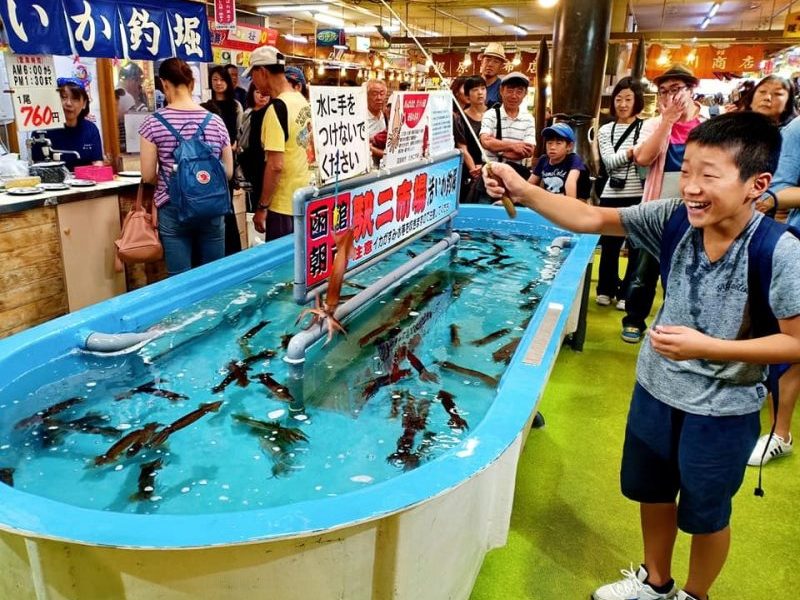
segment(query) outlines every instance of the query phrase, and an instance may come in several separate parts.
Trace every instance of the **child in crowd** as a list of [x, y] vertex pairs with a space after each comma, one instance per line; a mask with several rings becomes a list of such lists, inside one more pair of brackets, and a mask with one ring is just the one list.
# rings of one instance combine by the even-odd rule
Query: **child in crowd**
[[559, 122], [542, 130], [542, 137], [545, 143], [545, 154], [540, 157], [529, 180], [534, 185], [539, 185], [548, 191], [555, 194], [562, 194], [575, 198], [588, 199], [590, 192], [590, 180], [588, 171], [582, 159], [574, 152], [575, 135], [571, 127], [567, 123]]
[[[679, 184], [680, 198], [654, 201], [624, 208], [596, 207], [531, 186], [504, 164], [494, 164], [483, 174], [488, 193], [494, 198], [505, 194], [565, 228], [575, 231], [629, 236], [637, 246], [659, 257], [666, 274], [664, 302], [640, 351], [623, 449], [621, 480], [623, 495], [639, 503], [645, 560], [635, 572], [622, 571], [626, 578], [595, 590], [594, 600], [707, 600], [709, 589], [723, 568], [729, 548], [732, 498], [742, 483], [747, 461], [759, 432], [759, 410], [766, 395], [764, 364], [800, 361], [800, 241], [782, 226], [754, 211], [754, 201], [768, 188], [782, 142], [777, 128], [763, 115], [749, 112], [720, 115], [692, 129], [687, 140]], [[688, 577], [682, 590], [672, 579], [671, 561], [678, 528], [692, 535]], [[750, 315], [751, 300], [765, 303], [767, 295], [774, 334], [754, 334], [757, 315]], [[768, 259], [773, 266], [771, 277], [750, 289], [750, 257], [761, 265]], [[773, 243], [758, 244], [764, 231], [774, 234]]]

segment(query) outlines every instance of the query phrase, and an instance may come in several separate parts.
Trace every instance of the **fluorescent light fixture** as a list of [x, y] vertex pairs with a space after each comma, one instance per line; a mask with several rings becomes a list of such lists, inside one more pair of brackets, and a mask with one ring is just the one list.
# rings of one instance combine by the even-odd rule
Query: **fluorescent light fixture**
[[706, 16], [702, 22], [700, 26], [700, 30], [705, 30], [708, 26], [710, 24], [711, 18], [707, 16]]
[[333, 48], [341, 50], [348, 50], [349, 48], [350, 47], [346, 45], [336, 44], [333, 47]]
[[708, 14], [708, 18], [713, 18], [717, 13], [720, 7], [720, 3], [719, 2], [715, 2], [712, 6]]
[[521, 36], [525, 36], [530, 32], [524, 28], [520, 26], [516, 25], [509, 25], [509, 28], [514, 31], [517, 35]]
[[337, 27], [344, 28], [344, 19], [330, 15], [317, 13], [313, 15], [314, 20], [320, 23]]
[[539, 5], [543, 8], [551, 8], [555, 6], [558, 2], [558, 0], [539, 0]]
[[309, 40], [305, 37], [291, 34], [283, 34], [284, 39], [291, 42], [303, 44], [307, 44]]
[[485, 16], [494, 22], [498, 24], [502, 24], [504, 22], [504, 18], [498, 13], [490, 9], [483, 9]]
[[257, 6], [256, 11], [261, 14], [270, 14], [291, 12], [306, 11], [325, 12], [329, 9], [328, 5], [319, 3], [321, 4], [307, 4], [285, 5], [273, 5]]

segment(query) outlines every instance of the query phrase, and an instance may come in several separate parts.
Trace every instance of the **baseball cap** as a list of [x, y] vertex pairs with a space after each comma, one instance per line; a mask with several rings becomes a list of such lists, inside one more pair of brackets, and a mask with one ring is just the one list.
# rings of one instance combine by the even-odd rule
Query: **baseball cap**
[[297, 83], [302, 85], [306, 85], [307, 81], [301, 69], [297, 67], [293, 66], [286, 66], [284, 72], [286, 79], [292, 83]]
[[575, 143], [575, 135], [573, 129], [566, 123], [562, 122], [558, 122], [542, 130], [542, 138], [545, 139], [556, 137], [564, 139], [571, 143]]
[[530, 84], [529, 78], [521, 72], [516, 72], [516, 71], [508, 74], [502, 78], [501, 82], [501, 86], [510, 85], [520, 85], [529, 86]]
[[689, 68], [681, 64], [674, 64], [666, 71], [653, 79], [653, 81], [657, 87], [661, 82], [670, 79], [675, 79], [683, 81], [691, 87], [696, 87], [700, 83], [698, 79]]
[[257, 66], [286, 65], [285, 55], [276, 48], [271, 46], [261, 46], [252, 51], [250, 58], [250, 64], [242, 76], [249, 77], [253, 68]]

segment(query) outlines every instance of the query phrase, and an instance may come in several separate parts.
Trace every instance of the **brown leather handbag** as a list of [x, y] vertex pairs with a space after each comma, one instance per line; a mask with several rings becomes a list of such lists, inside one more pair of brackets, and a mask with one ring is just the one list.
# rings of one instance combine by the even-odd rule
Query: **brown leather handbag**
[[163, 256], [163, 248], [159, 239], [158, 230], [157, 210], [154, 202], [152, 202], [149, 214], [143, 207], [143, 186], [139, 185], [136, 201], [123, 222], [120, 238], [115, 241], [116, 249], [116, 255], [115, 266], [117, 271], [123, 271], [123, 264], [148, 263], [160, 260]]

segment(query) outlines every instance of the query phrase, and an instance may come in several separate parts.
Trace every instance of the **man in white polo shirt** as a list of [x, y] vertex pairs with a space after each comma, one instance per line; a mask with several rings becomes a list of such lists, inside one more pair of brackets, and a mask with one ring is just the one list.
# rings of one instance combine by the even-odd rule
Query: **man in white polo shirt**
[[535, 151], [535, 123], [532, 115], [520, 107], [525, 98], [529, 84], [528, 78], [520, 72], [511, 72], [501, 80], [500, 94], [502, 105], [486, 111], [483, 115], [479, 137], [488, 159], [492, 161], [500, 161], [518, 165], [515, 169], [523, 167], [522, 161], [533, 156]]

